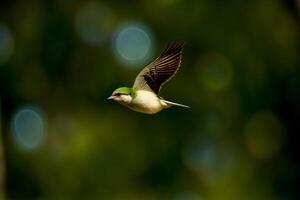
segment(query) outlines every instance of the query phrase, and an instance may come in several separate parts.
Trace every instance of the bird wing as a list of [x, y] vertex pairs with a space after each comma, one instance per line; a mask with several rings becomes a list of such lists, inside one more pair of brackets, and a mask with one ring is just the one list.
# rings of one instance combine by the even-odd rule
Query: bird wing
[[135, 80], [134, 85], [133, 87], [138, 90], [143, 90], [152, 91], [158, 94], [160, 89], [162, 85], [172, 78], [175, 75], [179, 68], [181, 62], [181, 58], [183, 46], [183, 44], [172, 43], [167, 46], [167, 47], [160, 55], [160, 56], [142, 70], [138, 75]]

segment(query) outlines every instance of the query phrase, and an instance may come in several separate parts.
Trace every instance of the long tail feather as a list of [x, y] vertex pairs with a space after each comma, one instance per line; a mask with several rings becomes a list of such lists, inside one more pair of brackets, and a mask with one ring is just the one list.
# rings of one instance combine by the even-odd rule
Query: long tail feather
[[161, 99], [161, 101], [162, 101], [168, 105], [169, 106], [177, 106], [187, 108], [191, 108], [189, 106], [181, 104], [176, 103]]

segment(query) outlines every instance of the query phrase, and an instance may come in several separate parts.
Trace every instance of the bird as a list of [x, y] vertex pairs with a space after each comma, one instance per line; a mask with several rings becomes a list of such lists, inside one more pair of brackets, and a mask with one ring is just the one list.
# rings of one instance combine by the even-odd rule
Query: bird
[[174, 43], [169, 43], [165, 49], [155, 60], [145, 67], [142, 70], [137, 76], [134, 82], [133, 87], [120, 87], [113, 91], [112, 95], [107, 100], [113, 100], [124, 106], [125, 106], [134, 111], [146, 114], [155, 114], [161, 111], [161, 110], [169, 108], [173, 106], [188, 108], [191, 108], [185, 105], [168, 101], [164, 99], [158, 95], [162, 86], [172, 78], [176, 73], [180, 67], [183, 48], [184, 43], [176, 43], [172, 42]]

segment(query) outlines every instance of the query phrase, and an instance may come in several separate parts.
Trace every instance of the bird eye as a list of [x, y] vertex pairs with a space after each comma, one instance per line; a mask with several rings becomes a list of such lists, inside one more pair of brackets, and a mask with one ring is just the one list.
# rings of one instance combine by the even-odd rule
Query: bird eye
[[117, 93], [113, 96], [120, 96], [122, 94], [119, 93]]

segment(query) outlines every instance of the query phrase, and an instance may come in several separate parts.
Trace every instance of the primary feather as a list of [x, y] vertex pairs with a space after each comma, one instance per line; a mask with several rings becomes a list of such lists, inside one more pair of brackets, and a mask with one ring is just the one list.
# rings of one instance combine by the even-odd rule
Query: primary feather
[[137, 76], [133, 87], [138, 90], [142, 90], [151, 91], [157, 94], [158, 94], [162, 85], [169, 80], [175, 75], [179, 68], [180, 67], [181, 59], [183, 44], [179, 44], [173, 43], [168, 45], [166, 49], [160, 54], [160, 56], [142, 70]]

